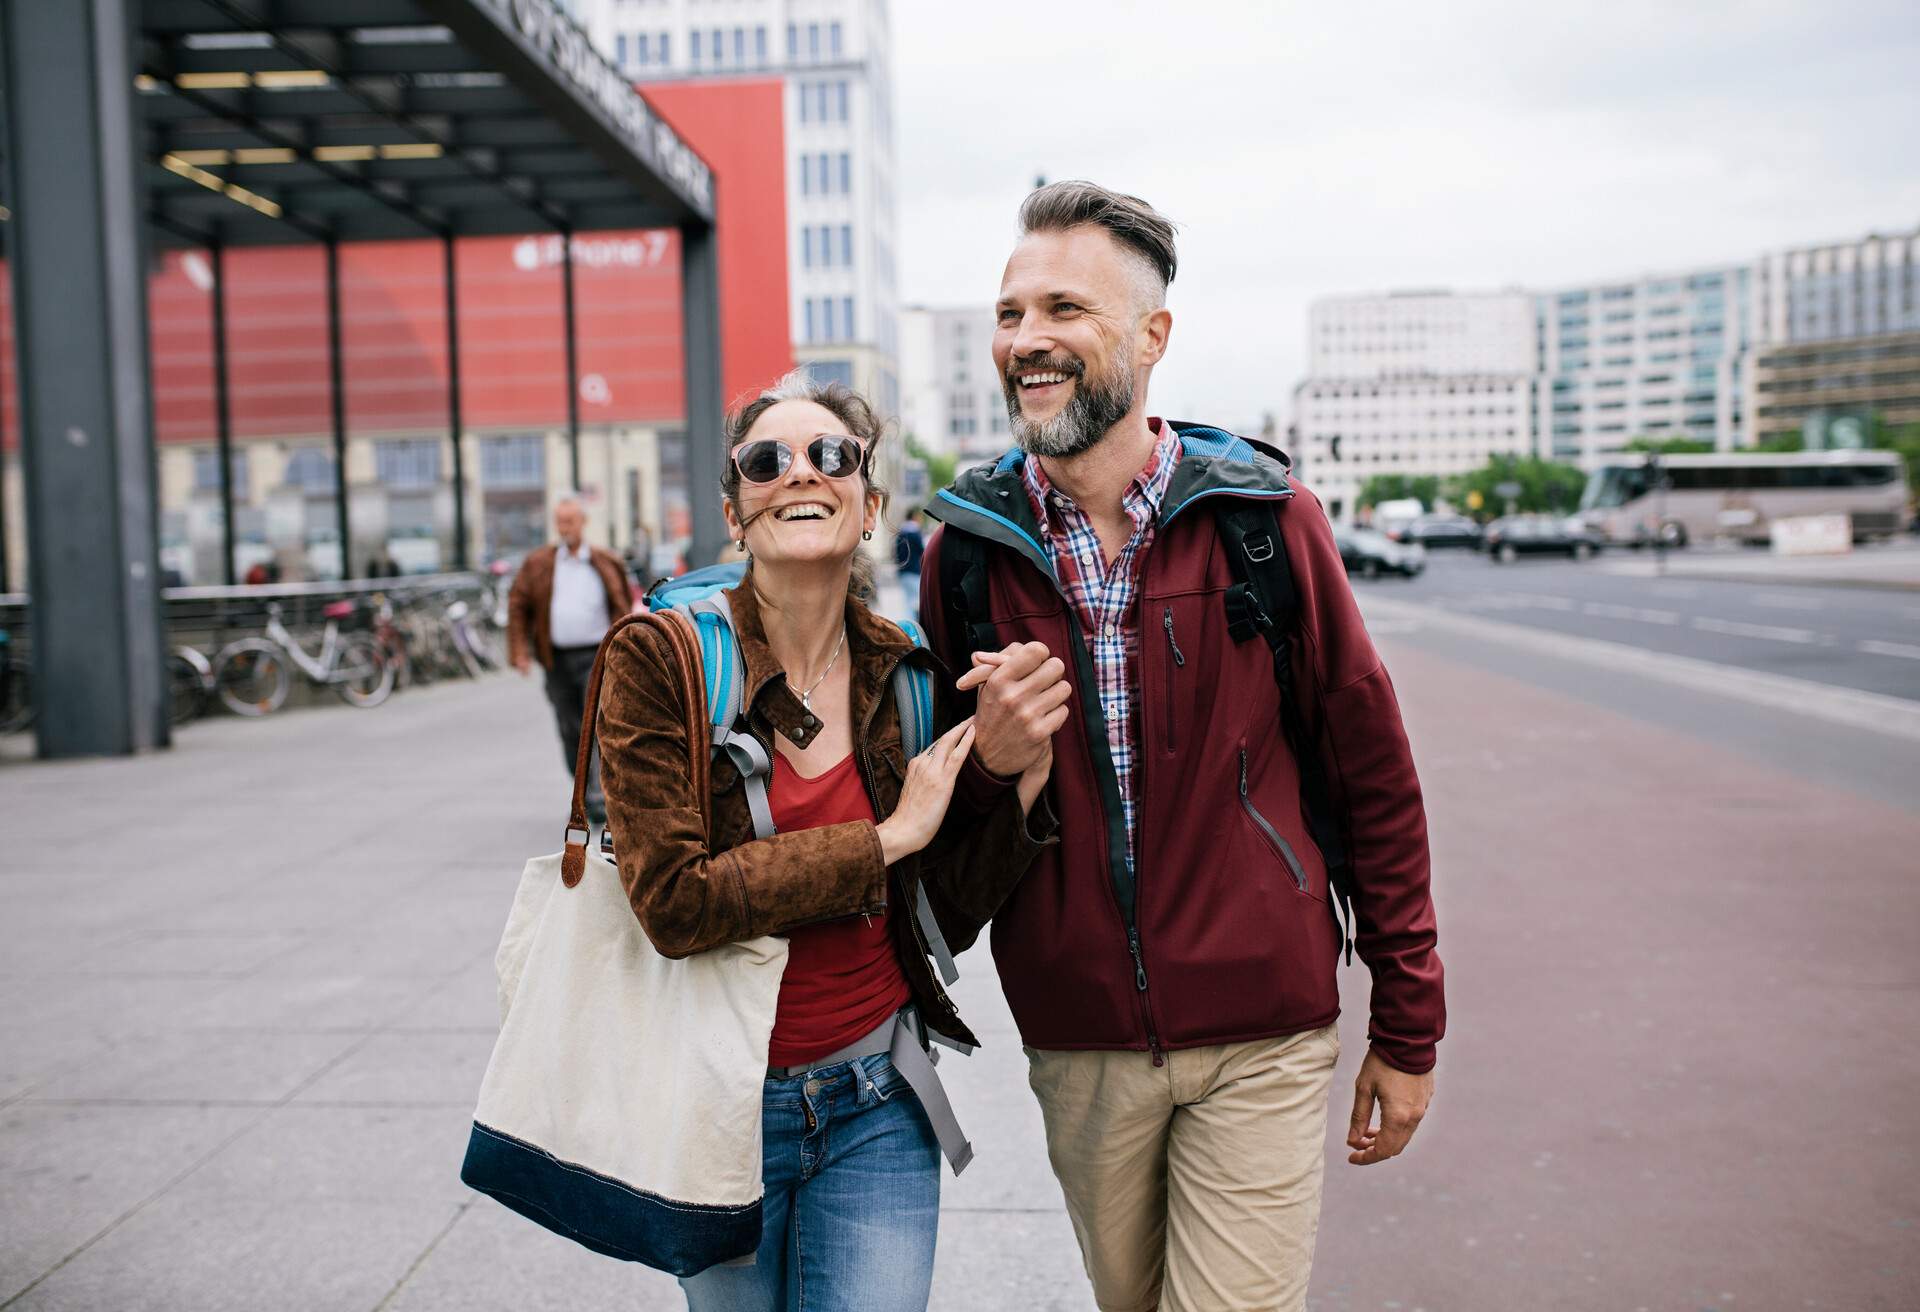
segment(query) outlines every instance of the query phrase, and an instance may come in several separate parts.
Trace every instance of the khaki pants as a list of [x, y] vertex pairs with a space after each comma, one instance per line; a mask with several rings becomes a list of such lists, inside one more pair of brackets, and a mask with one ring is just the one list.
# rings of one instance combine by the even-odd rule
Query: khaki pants
[[1274, 1039], [1170, 1052], [1160, 1068], [1144, 1053], [1125, 1051], [1041, 1051], [1028, 1048], [1030, 1082], [1043, 1110], [1049, 1152], [1101, 1312], [1221, 1312], [1304, 1308], [1320, 1208], [1328, 1095], [1340, 1042], [1333, 1026]]

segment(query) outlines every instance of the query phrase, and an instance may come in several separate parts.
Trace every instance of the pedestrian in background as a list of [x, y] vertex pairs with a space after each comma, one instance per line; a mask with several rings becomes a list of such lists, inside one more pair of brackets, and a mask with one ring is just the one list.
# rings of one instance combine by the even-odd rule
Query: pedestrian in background
[[898, 531], [896, 552], [898, 581], [901, 589], [904, 612], [908, 618], [917, 618], [919, 602], [921, 570], [924, 553], [924, 538], [918, 510], [908, 510]]
[[858, 550], [878, 522], [884, 494], [870, 479], [880, 427], [867, 403], [848, 390], [795, 372], [728, 418], [724, 512], [731, 540], [750, 552], [744, 580], [725, 594], [744, 676], [743, 725], [772, 758], [767, 794], [773, 833], [759, 838], [740, 770], [718, 761], [712, 798], [693, 797], [687, 772], [686, 710], [670, 641], [648, 625], [628, 627], [609, 645], [598, 725], [618, 866], [638, 919], [660, 953], [677, 958], [774, 933], [789, 938], [763, 1090], [763, 1232], [753, 1264], [716, 1266], [682, 1281], [691, 1312], [774, 1312], [793, 1307], [925, 1312], [935, 1248], [941, 1148], [966, 1147], [949, 1115], [938, 1137], [918, 1088], [938, 1080], [921, 1056], [904, 1075], [889, 1055], [934, 1033], [957, 1045], [977, 1045], [935, 976], [913, 915], [922, 885], [939, 924], [976, 925], [991, 914], [1051, 836], [1054, 822], [1040, 795], [1051, 763], [1045, 744], [1064, 713], [1065, 689], [1038, 652], [999, 652], [990, 736], [1013, 742], [1029, 759], [1006, 787], [954, 793], [970, 762], [975, 723], [954, 721], [944, 680], [934, 680], [937, 740], [907, 762], [890, 672], [901, 662], [932, 658], [861, 601], [867, 567]]
[[[1027, 1051], [1052, 1163], [1101, 1309], [1185, 1312], [1304, 1307], [1319, 1212], [1328, 1095], [1338, 1052], [1336, 971], [1343, 935], [1302, 780], [1325, 783], [1334, 827], [1318, 834], [1349, 852], [1358, 951], [1373, 974], [1371, 1047], [1358, 1075], [1347, 1160], [1368, 1165], [1401, 1152], [1429, 1103], [1444, 1011], [1422, 797], [1392, 687], [1364, 629], [1323, 509], [1277, 456], [1222, 431], [1149, 418], [1145, 392], [1172, 332], [1164, 295], [1177, 267], [1172, 225], [1143, 201], [1079, 181], [1032, 192], [1000, 287], [993, 350], [1020, 450], [963, 477], [928, 510], [945, 524], [929, 543], [921, 606], [935, 648], [952, 665], [996, 665], [999, 656], [970, 650], [984, 625], [998, 642], [1032, 640], [1070, 657], [1075, 711], [1053, 743], [1052, 796], [1063, 830], [993, 920], [993, 955]], [[1291, 624], [1280, 634], [1246, 582], [1273, 560], [1290, 563]], [[1011, 779], [1029, 765], [1025, 747], [980, 733], [978, 752], [987, 771]], [[1297, 759], [1285, 729], [1296, 711], [1305, 752]], [[1296, 703], [1283, 713], [1282, 670]]]
[[[559, 500], [554, 509], [554, 527], [560, 542], [535, 549], [524, 560], [509, 593], [509, 656], [515, 668], [525, 676], [536, 659], [545, 671], [545, 688], [558, 725], [567, 777], [574, 773], [588, 684], [598, 646], [612, 622], [630, 612], [635, 598], [619, 556], [585, 542], [586, 512], [578, 497], [570, 493]], [[605, 804], [597, 766], [590, 772], [587, 794], [588, 817], [596, 824], [605, 823]]]

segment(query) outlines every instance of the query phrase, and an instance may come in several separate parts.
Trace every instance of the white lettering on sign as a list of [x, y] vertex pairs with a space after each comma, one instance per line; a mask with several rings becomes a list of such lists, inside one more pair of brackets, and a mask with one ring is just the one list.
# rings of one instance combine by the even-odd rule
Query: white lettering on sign
[[584, 31], [551, 0], [488, 0], [488, 4], [511, 22], [533, 54], [547, 61], [603, 115], [641, 158], [705, 207], [712, 204], [711, 174], [706, 165], [650, 108], [625, 77], [594, 50]]
[[663, 231], [649, 231], [631, 237], [575, 238], [565, 248], [559, 235], [525, 238], [515, 244], [512, 254], [513, 265], [519, 270], [529, 272], [561, 264], [564, 249], [575, 267], [633, 269], [657, 266], [663, 262], [668, 246], [668, 234]]

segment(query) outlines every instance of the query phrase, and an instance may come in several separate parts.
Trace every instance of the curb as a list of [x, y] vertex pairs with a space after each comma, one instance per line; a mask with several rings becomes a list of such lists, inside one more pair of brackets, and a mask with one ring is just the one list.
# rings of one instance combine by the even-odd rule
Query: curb
[[1428, 605], [1366, 596], [1361, 599], [1362, 614], [1415, 622], [1475, 637], [1509, 648], [1523, 648], [1561, 659], [1576, 661], [1824, 721], [1920, 743], [1920, 702], [1758, 671], [1591, 638], [1572, 636], [1486, 618], [1461, 616]]
[[1826, 575], [1811, 576], [1774, 573], [1748, 573], [1729, 571], [1682, 569], [1657, 573], [1649, 566], [1634, 564], [1605, 567], [1605, 571], [1617, 577], [1658, 578], [1667, 580], [1741, 583], [1769, 586], [1835, 587], [1854, 589], [1908, 592], [1920, 592], [1920, 578], [1883, 579]]

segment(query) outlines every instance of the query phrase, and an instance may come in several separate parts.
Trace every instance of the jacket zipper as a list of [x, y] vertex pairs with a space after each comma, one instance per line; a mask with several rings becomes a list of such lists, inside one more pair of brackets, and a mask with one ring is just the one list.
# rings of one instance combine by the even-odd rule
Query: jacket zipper
[[1304, 869], [1290, 845], [1254, 806], [1248, 793], [1248, 753], [1243, 745], [1239, 750], [1239, 798], [1244, 810], [1283, 858], [1289, 869], [1296, 887], [1303, 892], [1308, 888]]
[[1172, 663], [1168, 668], [1165, 684], [1165, 733], [1167, 750], [1171, 754], [1177, 750], [1175, 681], [1174, 668], [1184, 668], [1186, 661], [1175, 637], [1174, 617], [1171, 605], [1163, 609], [1163, 627], [1170, 653]]

